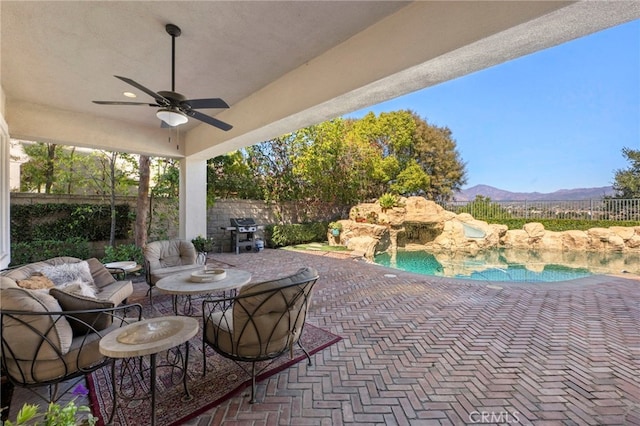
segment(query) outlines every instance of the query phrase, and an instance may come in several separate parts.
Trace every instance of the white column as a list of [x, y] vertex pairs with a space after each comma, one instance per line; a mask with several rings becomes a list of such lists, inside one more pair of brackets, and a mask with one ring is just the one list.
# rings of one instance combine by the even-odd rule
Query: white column
[[0, 269], [7, 268], [11, 260], [10, 255], [10, 171], [10, 140], [7, 125], [2, 114], [0, 114]]
[[189, 241], [199, 235], [207, 237], [207, 212], [206, 193], [207, 189], [206, 178], [206, 160], [196, 160], [188, 158], [183, 158], [180, 163], [180, 184], [179, 207], [179, 237]]

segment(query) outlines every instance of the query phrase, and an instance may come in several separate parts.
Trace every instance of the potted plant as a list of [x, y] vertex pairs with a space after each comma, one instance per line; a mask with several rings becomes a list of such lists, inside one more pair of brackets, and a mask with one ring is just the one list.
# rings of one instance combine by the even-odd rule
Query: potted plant
[[339, 235], [343, 228], [342, 223], [335, 221], [329, 223], [329, 228], [331, 231], [332, 235], [337, 237]]
[[199, 236], [191, 240], [195, 248], [198, 253], [204, 253], [205, 255], [213, 250], [215, 243], [213, 239], [206, 237]]

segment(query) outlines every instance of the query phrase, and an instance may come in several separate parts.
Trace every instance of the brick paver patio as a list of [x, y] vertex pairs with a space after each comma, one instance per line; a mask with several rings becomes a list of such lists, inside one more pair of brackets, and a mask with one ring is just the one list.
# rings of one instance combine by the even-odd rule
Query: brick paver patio
[[316, 287], [308, 321], [344, 337], [342, 341], [315, 355], [311, 368], [304, 361], [258, 384], [258, 404], [250, 405], [244, 393], [196, 419], [191, 425], [333, 425], [350, 424], [425, 425], [451, 424], [626, 425], [640, 424], [640, 280], [603, 276], [562, 283], [536, 284], [513, 284], [458, 281], [395, 271], [337, 255], [309, 254], [279, 250], [266, 250], [257, 254], [212, 254], [211, 262], [224, 262], [253, 272], [256, 280], [283, 275], [307, 264], [317, 268], [321, 277]]
[[[337, 254], [312, 254], [268, 249], [259, 253], [210, 255], [209, 262], [250, 270], [257, 281], [287, 274], [306, 264], [317, 268], [321, 277], [315, 288], [308, 321], [341, 336], [343, 340], [313, 356], [313, 367], [301, 362], [257, 384], [259, 404], [249, 404], [246, 391], [192, 421], [188, 425], [402, 425], [524, 424], [545, 425], [640, 425], [640, 280], [621, 277], [600, 276], [563, 283], [535, 284], [512, 284], [452, 280], [395, 271]], [[145, 282], [136, 283], [136, 296], [142, 297], [147, 288]]]

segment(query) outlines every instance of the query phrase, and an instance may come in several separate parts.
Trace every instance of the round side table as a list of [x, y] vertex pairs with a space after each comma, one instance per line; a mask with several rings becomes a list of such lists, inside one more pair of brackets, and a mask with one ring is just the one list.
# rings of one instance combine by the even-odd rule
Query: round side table
[[111, 414], [107, 423], [111, 423], [115, 414], [118, 395], [116, 381], [116, 359], [128, 360], [148, 355], [150, 358], [151, 424], [155, 426], [156, 418], [156, 369], [163, 366], [178, 367], [173, 364], [156, 365], [156, 357], [158, 353], [175, 348], [180, 352], [180, 345], [184, 344], [185, 356], [176, 356], [175, 359], [183, 359], [183, 364], [177, 368], [182, 368], [182, 378], [186, 399], [191, 397], [188, 390], [186, 372], [188, 363], [189, 351], [188, 341], [197, 334], [199, 327], [198, 321], [193, 318], [181, 316], [169, 316], [147, 319], [125, 326], [113, 331], [102, 338], [99, 344], [100, 353], [113, 359], [112, 368], [113, 405]]

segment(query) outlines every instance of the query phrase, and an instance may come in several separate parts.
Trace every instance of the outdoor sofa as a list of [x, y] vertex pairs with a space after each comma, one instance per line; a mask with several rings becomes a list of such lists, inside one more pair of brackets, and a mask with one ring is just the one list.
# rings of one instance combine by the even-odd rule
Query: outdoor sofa
[[71, 257], [57, 257], [51, 259], [22, 266], [0, 272], [0, 350], [2, 373], [12, 385], [35, 389], [48, 384], [49, 395], [45, 396], [37, 394], [47, 401], [55, 401], [63, 392], [58, 394], [58, 384], [73, 378], [79, 378], [111, 361], [100, 354], [98, 345], [101, 337], [118, 327], [141, 318], [141, 305], [122, 305], [133, 292], [131, 280], [117, 281], [96, 258], [85, 260]]

